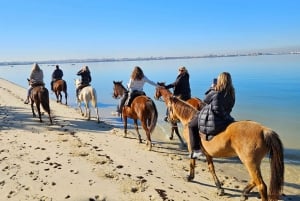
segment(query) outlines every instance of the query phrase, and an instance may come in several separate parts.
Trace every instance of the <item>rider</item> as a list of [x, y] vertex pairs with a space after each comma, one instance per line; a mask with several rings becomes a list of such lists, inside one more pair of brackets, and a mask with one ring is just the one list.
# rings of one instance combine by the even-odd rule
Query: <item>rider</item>
[[52, 74], [51, 89], [53, 92], [53, 83], [58, 80], [61, 80], [63, 76], [63, 72], [59, 67], [59, 65], [56, 65], [56, 68]]
[[32, 67], [32, 68], [29, 79], [28, 78], [29, 84], [29, 85], [27, 93], [27, 97], [25, 101], [24, 100], [24, 104], [28, 104], [29, 102], [29, 98], [32, 88], [39, 85], [44, 85], [43, 78], [43, 72], [42, 70], [37, 63], [34, 63]]
[[78, 77], [80, 74], [81, 78], [81, 82], [79, 86], [76, 90], [76, 97], [78, 97], [79, 93], [80, 90], [85, 87], [90, 85], [90, 83], [92, 80], [90, 71], [88, 67], [89, 66], [83, 66], [77, 73]]
[[128, 93], [124, 93], [123, 97], [120, 100], [119, 105], [116, 112], [120, 114], [125, 103], [126, 106], [127, 105], [132, 101], [132, 99], [138, 95], [145, 95], [144, 90], [143, 92], [143, 87], [145, 83], [146, 82], [156, 87], [158, 87], [158, 85], [154, 82], [150, 80], [144, 75], [143, 71], [139, 66], [135, 66], [132, 72], [131, 76], [127, 85], [128, 86], [129, 94]]
[[218, 77], [215, 85], [213, 84], [209, 90], [205, 94], [206, 96], [204, 100], [206, 104], [203, 109], [194, 116], [188, 125], [189, 128], [190, 144], [192, 152], [189, 156], [194, 159], [202, 156], [202, 152], [200, 150], [200, 138], [199, 133], [204, 133], [207, 139], [212, 136], [213, 136], [222, 131], [231, 123], [234, 121], [230, 114], [235, 103], [235, 90], [232, 83], [231, 75], [227, 72], [222, 72]]
[[[174, 90], [173, 95], [185, 101], [191, 98], [191, 92], [189, 80], [189, 74], [186, 68], [187, 67], [181, 66], [178, 70], [179, 72], [175, 82], [165, 86], [166, 89], [173, 88], [174, 88]], [[168, 120], [168, 109], [166, 113], [167, 115], [164, 119], [165, 121], [169, 121]]]

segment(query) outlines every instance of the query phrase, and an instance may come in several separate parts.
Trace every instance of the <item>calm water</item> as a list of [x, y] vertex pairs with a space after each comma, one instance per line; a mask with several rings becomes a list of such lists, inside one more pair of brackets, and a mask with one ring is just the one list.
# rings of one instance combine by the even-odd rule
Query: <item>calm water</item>
[[[60, 65], [64, 72], [64, 79], [68, 82], [69, 103], [75, 106], [75, 95], [74, 79], [78, 78], [75, 73], [84, 65], [89, 65], [92, 75], [92, 85], [96, 88], [98, 95], [98, 104], [100, 111], [114, 111], [118, 100], [112, 99], [112, 80], [122, 80], [125, 85], [128, 80], [133, 67], [137, 65], [141, 66], [148, 77], [154, 81], [164, 81], [169, 84], [174, 81], [177, 75], [177, 70], [180, 65], [186, 66], [190, 74], [190, 80], [192, 92], [192, 96], [196, 96], [202, 99], [213, 78], [218, 76], [219, 72], [226, 71], [231, 73], [236, 92], [236, 103], [232, 115], [238, 120], [251, 119], [259, 122], [275, 130], [280, 136], [283, 142], [286, 154], [293, 160], [300, 161], [300, 125], [298, 122], [300, 118], [300, 55], [275, 55], [271, 56], [263, 56], [220, 58], [191, 59], [148, 61], [110, 62], [63, 64]], [[26, 79], [29, 75], [31, 69], [31, 65], [19, 65], [15, 66], [0, 66], [0, 72], [2, 77], [18, 84], [27, 88], [27, 83]], [[165, 106], [163, 102], [155, 101], [159, 110], [159, 126], [169, 134], [169, 128], [165, 128], [166, 124], [162, 120], [165, 113]], [[50, 87], [51, 74], [55, 67], [52, 65], [42, 64], [41, 67], [43, 69], [46, 83], [48, 88]], [[153, 97], [155, 89], [150, 85], [145, 84], [144, 91], [151, 97]], [[54, 99], [54, 94], [50, 96]]]

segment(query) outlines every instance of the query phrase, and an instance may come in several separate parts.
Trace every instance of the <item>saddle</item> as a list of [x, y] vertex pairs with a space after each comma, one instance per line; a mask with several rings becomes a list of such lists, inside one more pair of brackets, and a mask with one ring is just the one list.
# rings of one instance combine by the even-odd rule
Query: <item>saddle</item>
[[45, 84], [41, 82], [36, 82], [38, 83], [33, 83], [31, 84], [32, 88], [38, 87], [39, 86], [43, 86], [44, 88]]
[[131, 104], [135, 98], [139, 96], [146, 95], [145, 92], [141, 91], [133, 91], [132, 93], [128, 93], [130, 94], [125, 103], [125, 107], [126, 106], [130, 107]]

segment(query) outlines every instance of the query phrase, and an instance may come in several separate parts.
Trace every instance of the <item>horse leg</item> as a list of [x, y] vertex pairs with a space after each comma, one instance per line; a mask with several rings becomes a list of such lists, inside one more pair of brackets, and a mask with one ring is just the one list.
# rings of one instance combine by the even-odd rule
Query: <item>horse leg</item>
[[260, 166], [260, 161], [249, 161], [245, 162], [245, 165], [251, 178], [251, 182], [244, 188], [242, 193], [241, 200], [246, 200], [248, 195], [252, 189], [256, 186], [261, 197], [261, 199], [262, 201], [266, 201], [268, 200], [267, 187], [263, 180], [261, 173]]
[[59, 94], [59, 102], [62, 103], [62, 95], [60, 91]]
[[189, 182], [193, 180], [195, 176], [195, 172], [196, 160], [194, 159], [190, 159], [190, 171], [188, 176], [187, 177], [187, 181]]
[[94, 106], [97, 118], [97, 123], [100, 123], [100, 119], [99, 114], [98, 107], [95, 106], [95, 108]]
[[215, 172], [215, 170], [212, 157], [206, 155], [206, 157], [208, 165], [209, 170], [213, 177], [215, 184], [217, 188], [217, 195], [221, 196], [224, 195], [224, 189], [223, 189], [219, 180]]
[[56, 101], [58, 104], [59, 100], [59, 96], [58, 91], [55, 91], [56, 99], [57, 99]]
[[85, 118], [86, 116], [89, 121], [90, 119], [90, 110], [89, 105], [90, 104], [86, 103], [85, 108]]
[[65, 92], [65, 105], [67, 105], [67, 92], [65, 90], [64, 94]]
[[180, 141], [182, 146], [182, 147], [186, 147], [186, 145], [183, 140], [181, 136], [180, 135], [178, 128], [178, 126], [176, 122], [171, 122], [172, 128], [170, 140], [174, 139], [173, 138], [173, 135], [174, 131]]
[[243, 201], [247, 200], [248, 198], [248, 196], [251, 190], [256, 186], [254, 181], [250, 181], [252, 182], [249, 182], [245, 188], [243, 190], [240, 200]]
[[145, 131], [147, 139], [146, 142], [146, 146], [149, 146], [148, 149], [150, 152], [152, 148], [151, 135], [149, 128], [147, 126], [147, 122], [141, 121], [142, 122], [142, 126]]
[[51, 126], [53, 124], [51, 114], [50, 116], [50, 112], [48, 112], [48, 114]]
[[33, 117], [37, 117], [36, 116], [34, 109], [34, 102], [35, 101], [31, 100], [31, 106]]
[[84, 115], [82, 110], [81, 103], [82, 102], [78, 101], [78, 107], [80, 111], [80, 114], [83, 116]]
[[169, 138], [170, 140], [174, 140], [173, 139], [174, 132], [177, 132], [175, 131], [176, 129], [175, 125], [176, 127], [175, 123], [171, 123], [171, 134]]
[[[124, 137], [127, 137], [127, 116], [125, 115], [123, 115], [124, 131]], [[124, 113], [123, 112], [123, 114], [124, 114]]]
[[36, 102], [36, 105], [39, 117], [40, 121], [41, 123], [42, 121], [40, 108], [40, 102]]
[[138, 129], [138, 120], [136, 119], [134, 119], [134, 126], [138, 136], [139, 143], [143, 143], [142, 142], [141, 136]]

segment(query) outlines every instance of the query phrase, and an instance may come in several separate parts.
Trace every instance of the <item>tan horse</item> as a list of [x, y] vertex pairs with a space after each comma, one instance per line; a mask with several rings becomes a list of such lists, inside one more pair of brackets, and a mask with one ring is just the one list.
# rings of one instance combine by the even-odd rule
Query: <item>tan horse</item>
[[[140, 120], [142, 128], [145, 130], [147, 138], [146, 145], [149, 145], [148, 150], [151, 150], [152, 146], [151, 138], [151, 134], [155, 128], [156, 126], [158, 114], [156, 106], [152, 99], [144, 95], [140, 95], [142, 96], [135, 97], [130, 106], [124, 106], [122, 110], [122, 115], [124, 126], [124, 128], [125, 138], [127, 134], [127, 118], [130, 118], [134, 120], [134, 123], [135, 129], [138, 135], [139, 142], [142, 143], [142, 141], [141, 136], [138, 129], [138, 120]], [[116, 82], [118, 81], [113, 81], [114, 86], [113, 89], [113, 97], [115, 98], [122, 97], [125, 92], [127, 91], [125, 87], [122, 85], [122, 81]]]
[[[259, 193], [262, 201], [273, 200], [279, 199], [281, 193], [284, 180], [284, 169], [283, 146], [278, 134], [274, 131], [254, 121], [236, 121], [228, 126], [225, 131], [222, 132], [209, 141], [202, 140], [202, 150], [206, 156], [208, 164], [208, 166], [220, 195], [224, 194], [221, 184], [216, 175], [212, 158], [222, 158], [238, 156], [248, 171], [250, 177], [250, 181], [247, 186], [243, 189], [241, 200], [246, 200], [248, 195], [253, 188], [257, 187]], [[180, 119], [184, 127], [183, 133], [185, 138], [188, 143], [189, 151], [191, 150], [188, 129], [188, 123], [197, 112], [197, 110], [190, 105], [175, 97], [169, 97], [169, 111], [170, 118], [176, 117]], [[267, 187], [262, 178], [260, 166], [262, 160], [268, 152], [270, 157], [271, 175], [269, 189], [269, 196], [268, 198]], [[189, 181], [195, 178], [195, 159], [190, 159], [190, 173], [188, 177]]]
[[63, 103], [62, 102], [62, 96], [61, 92], [64, 92], [65, 96], [65, 103], [67, 106], [67, 83], [63, 80], [56, 80], [53, 84], [53, 90], [56, 96], [57, 102]]
[[[96, 90], [91, 86], [86, 86], [80, 90], [77, 101], [78, 101], [78, 106], [80, 110], [81, 115], [87, 117], [88, 120], [90, 120], [91, 116], [90, 106], [90, 102], [91, 102], [93, 107], [94, 107], [97, 118], [97, 123], [101, 122], [100, 121], [100, 119], [97, 104], [97, 97]], [[81, 81], [78, 79], [76, 79], [75, 82], [76, 90], [80, 85]], [[85, 113], [83, 113], [81, 106], [82, 101], [84, 103], [85, 107]]]
[[[49, 94], [48, 89], [43, 85], [45, 84], [38, 84], [40, 85], [33, 86], [33, 87], [31, 90], [29, 98], [30, 98], [31, 102], [31, 107], [33, 115], [33, 117], [37, 117], [36, 116], [34, 109], [34, 103], [35, 103], [38, 113], [40, 122], [42, 122], [41, 114], [40, 105], [42, 105], [42, 107], [48, 114], [51, 125], [53, 123], [52, 118], [50, 114]], [[30, 86], [30, 81], [31, 80], [27, 79], [29, 84]]]
[[[165, 83], [162, 82], [157, 84], [161, 86], [160, 87], [156, 87], [156, 89], [154, 97], [157, 101], [158, 100], [162, 97], [167, 107], [169, 97], [173, 96], [173, 95], [169, 90], [165, 88]], [[171, 134], [169, 138], [171, 140], [173, 139], [174, 131], [180, 141], [182, 146], [185, 146], [185, 144], [181, 137], [181, 136], [178, 129], [177, 121], [172, 121], [170, 122], [172, 127], [171, 130]], [[186, 102], [190, 104], [195, 108], [198, 110], [201, 110], [205, 104], [205, 103], [200, 100], [200, 99], [196, 97], [189, 98]]]

